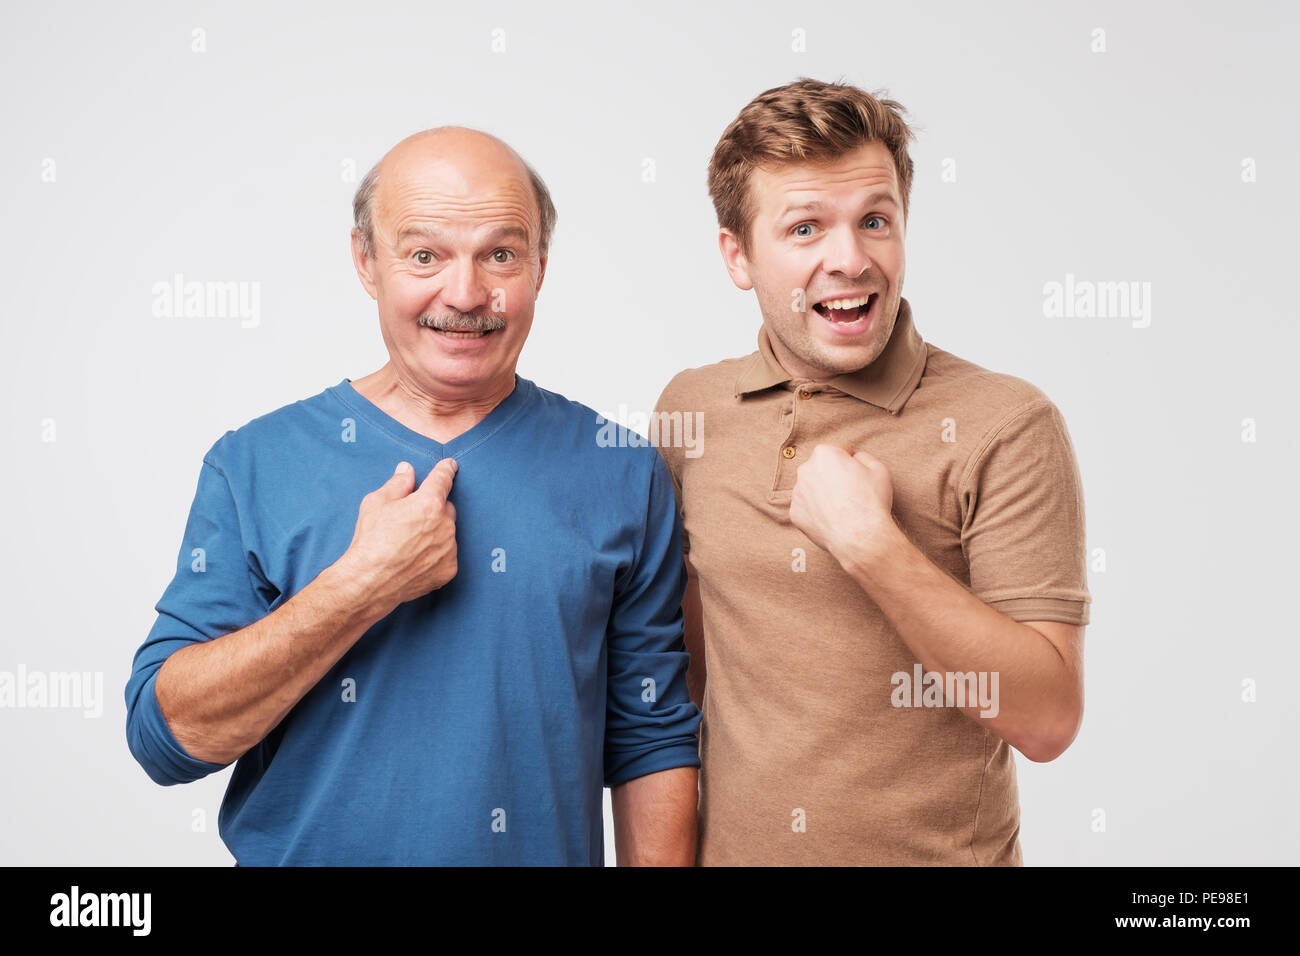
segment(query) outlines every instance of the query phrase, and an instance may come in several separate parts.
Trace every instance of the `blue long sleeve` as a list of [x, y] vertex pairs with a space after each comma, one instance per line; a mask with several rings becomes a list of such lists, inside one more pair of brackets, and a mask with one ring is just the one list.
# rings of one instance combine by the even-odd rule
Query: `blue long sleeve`
[[243, 545], [236, 506], [225, 475], [204, 459], [172, 580], [155, 609], [159, 616], [141, 648], [137, 651], [126, 691], [127, 737], [131, 753], [155, 782], [167, 785], [194, 781], [226, 766], [195, 759], [178, 743], [162, 713], [155, 692], [156, 676], [166, 658], [182, 647], [237, 631], [266, 615], [269, 606], [252, 583]]
[[699, 711], [690, 700], [685, 677], [689, 659], [684, 647], [682, 605], [687, 578], [681, 550], [681, 535], [671, 478], [657, 454], [652, 462], [644, 535], [637, 549], [635, 563], [619, 581], [609, 627], [609, 694], [605, 757], [605, 785], [611, 787], [646, 774], [678, 766], [699, 766], [698, 743]]

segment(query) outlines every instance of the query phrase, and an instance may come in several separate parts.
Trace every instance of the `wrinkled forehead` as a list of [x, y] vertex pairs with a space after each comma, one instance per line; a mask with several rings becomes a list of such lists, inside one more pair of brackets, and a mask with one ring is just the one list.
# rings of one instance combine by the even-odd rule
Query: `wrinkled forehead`
[[514, 227], [525, 231], [532, 245], [537, 241], [539, 229], [538, 214], [530, 179], [522, 163], [503, 156], [475, 160], [436, 156], [402, 158], [381, 168], [375, 200], [376, 231], [393, 239], [417, 224], [429, 224], [449, 232], [470, 233], [483, 229]]
[[802, 161], [760, 166], [751, 174], [750, 187], [756, 210], [760, 215], [775, 216], [789, 206], [890, 199], [895, 205], [902, 206], [896, 169], [891, 155], [882, 144], [872, 143], [851, 152], [825, 160]]

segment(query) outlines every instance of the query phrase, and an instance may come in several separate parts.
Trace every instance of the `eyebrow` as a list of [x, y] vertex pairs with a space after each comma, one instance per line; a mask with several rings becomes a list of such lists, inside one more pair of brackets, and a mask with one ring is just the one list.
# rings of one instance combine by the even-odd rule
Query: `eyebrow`
[[[490, 230], [484, 237], [486, 242], [495, 242], [507, 239], [514, 239], [527, 246], [529, 239], [527, 231], [522, 227], [515, 225], [501, 225]], [[444, 234], [441, 230], [425, 225], [408, 227], [400, 232], [397, 238], [399, 245], [413, 238], [435, 240], [442, 238]]]
[[[783, 220], [794, 212], [816, 212], [826, 208], [827, 204], [820, 200], [809, 200], [809, 201], [786, 206], [777, 217], [778, 221]], [[897, 206], [897, 202], [891, 193], [883, 191], [877, 191], [867, 197], [866, 204], [870, 206], [877, 206], [883, 204]]]

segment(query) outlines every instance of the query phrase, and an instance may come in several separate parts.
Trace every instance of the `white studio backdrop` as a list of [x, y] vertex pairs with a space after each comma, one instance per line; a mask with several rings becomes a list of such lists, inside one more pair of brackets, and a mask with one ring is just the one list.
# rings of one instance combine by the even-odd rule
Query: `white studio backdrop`
[[[102, 710], [0, 709], [0, 864], [230, 864], [215, 821], [229, 771], [183, 787], [156, 787], [125, 746], [123, 686], [173, 566], [203, 453], [228, 428], [383, 364], [375, 307], [357, 282], [347, 250], [355, 180], [396, 141], [421, 128], [456, 123], [499, 134], [543, 174], [560, 217], [521, 375], [615, 417], [650, 408], [674, 372], [753, 351], [760, 313], [722, 270], [704, 174], [722, 129], [755, 94], [805, 75], [887, 91], [906, 106], [917, 133], [905, 290], [923, 338], [966, 359], [1038, 384], [1065, 413], [1085, 484], [1093, 607], [1087, 639], [1087, 710], [1079, 739], [1054, 763], [1018, 761], [1026, 864], [1296, 864], [1298, 857], [1295, 577], [1297, 540], [1295, 411], [1297, 199], [1300, 14], [1284, 3], [832, 3], [524, 4], [173, 3], [25, 5], [8, 11], [0, 39], [4, 414], [1, 670], [102, 673]], [[257, 315], [191, 318], [155, 316], [153, 286], [176, 278], [256, 284]], [[1135, 295], [1119, 315], [1055, 314], [1051, 284], [1121, 283]]]

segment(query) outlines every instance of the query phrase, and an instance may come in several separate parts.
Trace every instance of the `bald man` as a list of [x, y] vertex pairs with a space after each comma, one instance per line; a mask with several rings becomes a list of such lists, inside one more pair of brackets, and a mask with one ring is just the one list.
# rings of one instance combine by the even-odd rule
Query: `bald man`
[[389, 361], [370, 375], [340, 383], [225, 434], [204, 458], [175, 573], [126, 687], [128, 741], [133, 755], [159, 784], [184, 783], [235, 764], [219, 817], [220, 834], [239, 865], [600, 865], [603, 857], [602, 785], [612, 787], [618, 863], [690, 864], [695, 857], [699, 713], [686, 691], [681, 608], [685, 579], [671, 477], [653, 448], [597, 441], [602, 422], [595, 413], [515, 374], [544, 275], [556, 210], [540, 177], [509, 146], [479, 131], [444, 127], [414, 135], [394, 147], [364, 179], [355, 196], [351, 254], [362, 285], [375, 302]]

